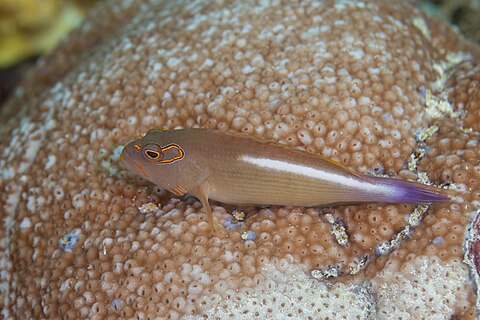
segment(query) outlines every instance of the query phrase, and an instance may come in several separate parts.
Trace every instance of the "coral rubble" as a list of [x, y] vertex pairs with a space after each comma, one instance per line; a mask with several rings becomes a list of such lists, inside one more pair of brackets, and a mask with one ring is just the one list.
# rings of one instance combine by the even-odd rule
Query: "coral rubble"
[[[477, 271], [464, 262], [464, 250], [473, 216], [480, 204], [479, 99], [479, 48], [463, 39], [457, 32], [429, 17], [407, 2], [363, 1], [242, 2], [228, 1], [105, 1], [97, 4], [83, 24], [33, 70], [1, 112], [0, 167], [1, 206], [0, 251], [0, 303], [4, 318], [85, 318], [96, 319], [133, 318], [238, 319], [290, 317], [300, 319], [334, 318], [381, 319], [395, 315], [400, 319], [475, 318], [477, 296], [470, 274]], [[151, 128], [208, 127], [264, 137], [334, 159], [357, 171], [424, 181], [451, 188], [452, 202], [434, 206], [388, 205], [380, 203], [323, 208], [271, 207], [238, 207], [212, 202], [215, 216], [226, 225], [226, 235], [210, 235], [202, 205], [193, 197], [176, 197], [119, 167], [118, 156], [123, 144]]]

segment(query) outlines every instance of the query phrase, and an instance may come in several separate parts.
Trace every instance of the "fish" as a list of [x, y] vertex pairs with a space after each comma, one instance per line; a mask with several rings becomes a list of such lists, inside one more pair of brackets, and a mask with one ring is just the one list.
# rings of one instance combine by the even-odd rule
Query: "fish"
[[450, 200], [449, 195], [442, 189], [416, 182], [387, 177], [373, 176], [356, 172], [336, 161], [295, 148], [243, 134], [219, 131], [212, 129], [190, 128], [173, 130], [151, 129], [143, 136], [127, 144], [121, 152], [120, 159], [125, 167], [158, 186], [178, 196], [189, 194], [199, 199], [207, 216], [207, 220], [212, 230], [217, 230], [221, 227], [215, 220], [209, 203], [209, 199], [232, 205], [274, 205], [312, 207], [341, 205], [363, 203], [398, 203], [421, 204], [446, 202]]

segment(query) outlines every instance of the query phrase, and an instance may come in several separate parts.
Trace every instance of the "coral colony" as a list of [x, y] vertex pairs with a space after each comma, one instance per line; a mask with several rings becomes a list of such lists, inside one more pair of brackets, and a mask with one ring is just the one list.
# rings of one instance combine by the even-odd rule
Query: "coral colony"
[[[87, 20], [33, 70], [1, 112], [0, 167], [1, 205], [0, 252], [0, 301], [3, 318], [131, 319], [321, 319], [474, 319], [478, 314], [477, 293], [479, 260], [480, 126], [480, 49], [447, 26], [425, 15], [406, 1], [312, 1], [290, 2], [176, 1], [154, 2], [105, 0], [94, 7]], [[195, 197], [173, 195], [119, 166], [119, 152], [133, 137], [153, 128], [213, 128], [263, 137], [333, 159], [356, 171], [420, 181], [451, 190], [451, 202], [429, 206], [375, 203], [324, 208], [282, 207], [238, 207], [211, 201], [214, 216], [225, 228], [225, 235], [211, 235], [201, 203]]]

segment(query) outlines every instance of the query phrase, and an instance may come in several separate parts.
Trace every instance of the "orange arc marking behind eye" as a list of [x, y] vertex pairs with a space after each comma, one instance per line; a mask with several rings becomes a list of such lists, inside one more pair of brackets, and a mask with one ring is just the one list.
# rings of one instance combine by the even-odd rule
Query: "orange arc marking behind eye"
[[175, 144], [169, 144], [161, 149], [163, 153], [173, 148], [174, 149], [176, 149], [178, 153], [178, 155], [172, 158], [168, 159], [164, 159], [159, 162], [164, 163], [170, 163], [175, 161], [180, 160], [184, 157], [185, 153], [184, 150], [177, 145]]
[[134, 144], [133, 147], [138, 151], [142, 150], [141, 149], [141, 146], [137, 144]]

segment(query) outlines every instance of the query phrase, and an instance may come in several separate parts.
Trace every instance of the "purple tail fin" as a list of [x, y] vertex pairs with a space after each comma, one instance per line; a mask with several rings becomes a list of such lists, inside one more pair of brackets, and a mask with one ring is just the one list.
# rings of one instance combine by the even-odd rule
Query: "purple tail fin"
[[376, 177], [368, 176], [368, 179], [373, 183], [385, 186], [387, 191], [385, 195], [380, 197], [379, 201], [390, 203], [409, 203], [416, 204], [445, 202], [451, 199], [445, 190], [431, 186], [415, 182], [402, 180], [391, 178]]

